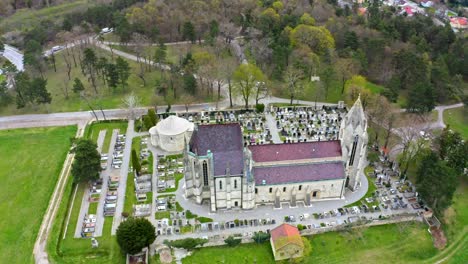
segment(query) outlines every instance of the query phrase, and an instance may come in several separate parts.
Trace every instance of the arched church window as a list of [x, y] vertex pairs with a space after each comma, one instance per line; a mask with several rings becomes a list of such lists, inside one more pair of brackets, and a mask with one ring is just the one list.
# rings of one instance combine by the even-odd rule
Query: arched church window
[[358, 144], [358, 140], [359, 138], [357, 134], [354, 138], [354, 140], [352, 148], [349, 162], [349, 166], [353, 166], [355, 156], [356, 152], [357, 144]]
[[299, 185], [299, 188], [298, 188], [300, 192], [302, 189], [302, 185]]
[[234, 180], [234, 189], [237, 189], [237, 180]]
[[204, 185], [207, 186], [208, 186], [208, 172], [207, 163], [205, 160], [203, 163], [203, 173]]
[[222, 181], [220, 179], [219, 184], [219, 189], [222, 190]]

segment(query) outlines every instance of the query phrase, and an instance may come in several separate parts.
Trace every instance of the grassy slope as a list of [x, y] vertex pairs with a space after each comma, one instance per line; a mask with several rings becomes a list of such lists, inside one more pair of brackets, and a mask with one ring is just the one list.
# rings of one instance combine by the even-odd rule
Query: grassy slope
[[453, 130], [457, 131], [461, 134], [463, 138], [468, 139], [468, 118], [464, 109], [465, 108], [456, 108], [454, 109], [445, 110], [444, 113], [444, 120], [445, 124], [450, 125], [450, 126]]
[[0, 28], [5, 32], [13, 30], [17, 30], [26, 29], [38, 24], [44, 20], [50, 20], [55, 21], [59, 19], [63, 19], [64, 15], [80, 10], [85, 10], [89, 4], [88, 5], [89, 0], [75, 0], [75, 1], [54, 6], [47, 8], [43, 8], [38, 10], [30, 9], [23, 9], [19, 10], [14, 14], [7, 18], [0, 20]]
[[[82, 75], [80, 66], [74, 67], [72, 58], [70, 57], [72, 64], [71, 81], [68, 81], [66, 70], [66, 64], [63, 55], [65, 53], [59, 53], [56, 57], [57, 72], [54, 72], [53, 66], [50, 66], [45, 76], [48, 81], [47, 88], [52, 96], [52, 101], [50, 105], [44, 105], [32, 107], [31, 106], [21, 109], [16, 109], [16, 105], [13, 103], [6, 107], [0, 109], [0, 115], [22, 114], [34, 112], [35, 113], [60, 112], [75, 111], [86, 111], [90, 110], [85, 101], [81, 99], [78, 94], [74, 94], [72, 90], [73, 84], [73, 80], [77, 78], [81, 79], [86, 89], [86, 93], [95, 97], [89, 99], [95, 111], [99, 111], [99, 104], [105, 109], [119, 108], [123, 107], [122, 99], [128, 94], [132, 92], [140, 98], [142, 105], [150, 105], [154, 88], [154, 84], [160, 77], [160, 73], [156, 71], [149, 72], [144, 75], [148, 85], [143, 86], [143, 81], [136, 75], [139, 71], [139, 65], [135, 62], [128, 60], [131, 70], [131, 75], [128, 81], [128, 86], [123, 90], [120, 86], [116, 92], [111, 92], [106, 85], [104, 85], [100, 79], [98, 83], [99, 96], [94, 96], [94, 90], [90, 82]], [[110, 58], [111, 53], [99, 49], [95, 49], [97, 55]], [[68, 83], [69, 94], [69, 98], [66, 100], [64, 89], [66, 83]]]
[[102, 153], [108, 153], [109, 148], [112, 135], [114, 129], [119, 129], [119, 134], [125, 134], [127, 129], [127, 125], [128, 123], [124, 121], [121, 122], [119, 121], [115, 122], [101, 123], [94, 123], [89, 126], [86, 127], [85, 136], [90, 139], [97, 143], [97, 141], [99, 134], [101, 130], [107, 130], [102, 149]]
[[74, 136], [76, 132], [76, 127], [60, 127], [58, 128], [43, 128], [0, 131], [0, 157], [0, 183], [0, 210], [5, 214], [0, 220], [0, 254], [2, 261], [9, 263], [31, 263], [33, 259], [32, 252], [34, 241], [44, 214], [64, 161], [65, 157], [70, 146], [69, 138]]
[[[331, 232], [308, 237], [312, 247], [312, 253], [304, 259], [302, 263], [416, 263], [435, 255], [437, 251], [433, 248], [431, 238], [424, 225], [415, 223], [405, 227], [401, 232], [399, 226], [394, 224], [374, 227], [350, 232]], [[274, 263], [269, 242], [261, 245], [253, 244], [247, 244], [241, 245], [235, 248], [219, 247], [204, 248], [200, 250], [196, 250], [192, 256], [183, 259], [183, 264], [214, 263], [254, 263], [255, 259], [259, 263]]]

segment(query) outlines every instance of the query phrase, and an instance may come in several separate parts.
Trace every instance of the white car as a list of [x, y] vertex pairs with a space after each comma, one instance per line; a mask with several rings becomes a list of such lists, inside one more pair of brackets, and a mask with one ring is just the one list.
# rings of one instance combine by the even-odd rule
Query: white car
[[61, 50], [65, 47], [61, 46], [56, 46], [52, 47], [51, 51], [54, 52], [56, 52]]
[[113, 29], [111, 28], [106, 27], [105, 29], [104, 27], [101, 31], [101, 33], [106, 34], [104, 33], [109, 33], [113, 32]]

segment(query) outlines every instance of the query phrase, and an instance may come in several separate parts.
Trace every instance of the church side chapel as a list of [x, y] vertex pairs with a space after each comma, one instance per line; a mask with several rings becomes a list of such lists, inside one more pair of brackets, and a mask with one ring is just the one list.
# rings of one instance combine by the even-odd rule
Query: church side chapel
[[295, 207], [299, 201], [308, 207], [316, 201], [344, 199], [346, 187], [352, 191], [360, 188], [360, 179], [366, 165], [367, 129], [367, 121], [359, 97], [351, 108], [341, 121], [337, 134], [318, 141], [307, 141], [291, 143], [251, 145], [245, 144], [240, 123], [199, 125], [195, 127], [190, 140], [186, 145], [184, 152], [185, 175], [186, 187], [185, 191], [186, 197], [191, 199], [198, 204], [208, 204], [212, 212], [219, 210], [236, 208], [247, 209], [254, 209], [257, 205], [272, 204], [276, 208], [281, 208], [283, 202]]

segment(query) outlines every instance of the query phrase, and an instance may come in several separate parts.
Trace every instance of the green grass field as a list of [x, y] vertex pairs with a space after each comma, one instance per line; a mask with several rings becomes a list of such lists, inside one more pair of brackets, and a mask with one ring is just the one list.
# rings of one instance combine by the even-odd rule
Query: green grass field
[[[312, 247], [312, 253], [304, 259], [302, 263], [418, 263], [435, 255], [438, 251], [433, 248], [431, 238], [424, 225], [417, 223], [411, 223], [406, 227], [395, 224], [379, 226], [362, 229], [356, 229], [346, 232], [331, 232], [307, 237]], [[197, 250], [190, 256], [182, 260], [184, 264], [221, 263], [231, 264], [244, 263], [275, 263], [271, 251], [270, 242], [262, 244], [243, 244], [234, 248], [224, 247], [210, 247]]]
[[467, 112], [463, 107], [461, 108], [449, 109], [444, 111], [444, 121], [446, 125], [450, 125], [451, 128], [456, 131], [460, 133], [464, 139], [468, 139], [468, 117]]
[[77, 11], [81, 10], [85, 11], [88, 6], [94, 5], [87, 0], [76, 0], [69, 3], [65, 3], [47, 8], [37, 9], [39, 10], [29, 9], [23, 9], [16, 11], [16, 13], [11, 16], [4, 18], [0, 20], [0, 27], [3, 31], [3, 33], [14, 30], [21, 30], [28, 29], [34, 25], [38, 25], [41, 21], [48, 20], [55, 21], [63, 19], [64, 15]]
[[[22, 109], [16, 109], [16, 105], [14, 102], [6, 107], [0, 108], [0, 115], [22, 114], [31, 113], [67, 112], [72, 111], [88, 111], [90, 110], [86, 102], [77, 94], [72, 91], [74, 78], [80, 78], [85, 87], [85, 90], [88, 95], [90, 103], [95, 111], [99, 112], [100, 105], [104, 109], [112, 109], [125, 107], [122, 100], [127, 94], [133, 93], [141, 99], [141, 105], [152, 105], [152, 100], [164, 101], [160, 98], [154, 100], [154, 84], [160, 77], [160, 72], [154, 71], [145, 73], [145, 78], [148, 84], [143, 87], [143, 81], [136, 75], [139, 71], [139, 66], [136, 62], [128, 60], [131, 70], [131, 74], [128, 80], [128, 85], [124, 90], [120, 87], [114, 92], [110, 91], [108, 87], [102, 83], [102, 80], [97, 81], [97, 85], [98, 95], [96, 95], [90, 82], [82, 75], [80, 66], [74, 67], [71, 55], [70, 58], [72, 64], [71, 77], [69, 82], [66, 71], [67, 67], [63, 55], [67, 52], [63, 51], [56, 55], [56, 60], [57, 72], [54, 72], [53, 66], [50, 65], [45, 75], [48, 82], [46, 86], [52, 97], [52, 101], [50, 105], [28, 106]], [[106, 57], [110, 59], [112, 53], [95, 48], [97, 56]], [[66, 96], [65, 87], [68, 87], [68, 99]]]
[[70, 146], [70, 138], [75, 136], [76, 127], [64, 127], [40, 128], [29, 129], [7, 130], [0, 131], [0, 182], [0, 210], [5, 214], [0, 221], [0, 249], [1, 263], [33, 263], [32, 250], [42, 218], [46, 210], [51, 195], [58, 179], [65, 158]]

